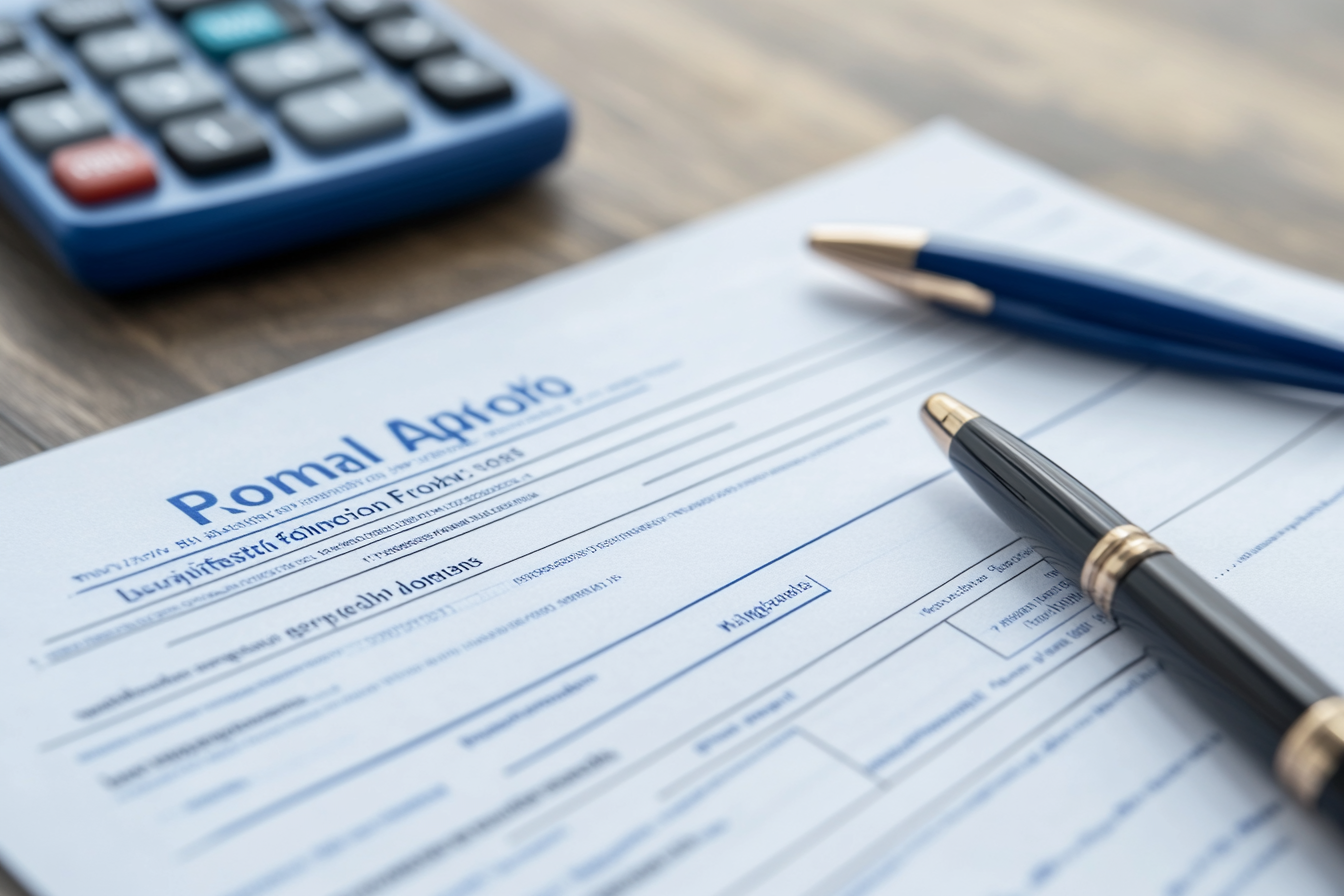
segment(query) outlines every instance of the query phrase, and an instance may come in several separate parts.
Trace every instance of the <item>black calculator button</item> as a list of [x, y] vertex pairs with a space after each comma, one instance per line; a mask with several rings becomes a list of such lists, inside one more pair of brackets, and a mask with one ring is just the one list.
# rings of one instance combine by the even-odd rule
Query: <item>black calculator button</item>
[[155, 5], [164, 13], [175, 18], [179, 18], [194, 10], [211, 4], [220, 2], [220, 0], [155, 0]]
[[392, 15], [411, 13], [411, 7], [407, 0], [328, 0], [326, 5], [329, 12], [344, 23], [354, 27], [361, 27], [377, 19]]
[[397, 89], [384, 81], [361, 78], [306, 90], [283, 98], [277, 108], [281, 121], [299, 141], [314, 149], [334, 149], [401, 131], [407, 126], [405, 105]]
[[29, 149], [38, 154], [44, 154], [65, 145], [107, 135], [109, 131], [109, 119], [104, 106], [97, 100], [89, 96], [61, 91], [18, 100], [10, 107], [9, 117], [16, 134]]
[[17, 49], [23, 47], [23, 40], [22, 33], [14, 22], [0, 19], [0, 52]]
[[129, 73], [168, 64], [177, 61], [178, 55], [175, 41], [163, 30], [153, 27], [139, 27], [97, 32], [80, 37], [76, 45], [79, 56], [94, 75], [104, 80], [111, 80]]
[[329, 36], [303, 38], [237, 54], [230, 61], [229, 67], [234, 77], [249, 94], [262, 101], [273, 101], [285, 93], [358, 74], [361, 68], [359, 56], [345, 44]]
[[121, 102], [134, 117], [146, 126], [155, 126], [172, 117], [203, 111], [221, 104], [225, 95], [218, 79], [194, 65], [169, 69], [124, 76], [118, 83], [116, 91]]
[[456, 111], [505, 100], [512, 96], [513, 90], [511, 84], [500, 72], [476, 59], [460, 55], [450, 55], [427, 59], [416, 66], [415, 73], [417, 80], [428, 95], [445, 108]]
[[406, 16], [376, 22], [369, 27], [366, 34], [371, 45], [388, 61], [398, 65], [408, 65], [432, 55], [453, 52], [456, 48], [456, 43], [452, 36], [436, 23], [424, 18]]
[[132, 16], [122, 0], [58, 0], [47, 5], [40, 13], [43, 22], [55, 33], [61, 37], [71, 39], [93, 30], [132, 23]]
[[183, 28], [202, 52], [216, 59], [222, 60], [237, 52], [272, 43], [307, 32], [310, 28], [298, 8], [283, 0], [233, 0], [229, 2], [206, 6], [188, 13], [183, 20]]
[[15, 51], [0, 54], [0, 107], [8, 106], [12, 102], [23, 97], [54, 90], [65, 86], [65, 80], [58, 71], [48, 63], [26, 51]]
[[216, 174], [259, 163], [270, 159], [270, 152], [263, 130], [253, 118], [231, 109], [218, 111], [172, 120], [162, 127], [161, 136], [170, 157], [187, 173], [196, 176]]

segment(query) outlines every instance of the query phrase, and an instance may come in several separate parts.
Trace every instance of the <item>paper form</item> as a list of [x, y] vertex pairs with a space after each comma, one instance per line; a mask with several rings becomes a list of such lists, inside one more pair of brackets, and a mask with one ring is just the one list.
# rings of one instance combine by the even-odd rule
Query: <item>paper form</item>
[[946, 123], [863, 160], [708, 221], [183, 408], [0, 470], [6, 622], [0, 629], [0, 855], [41, 896], [377, 896], [908, 893], [1333, 893], [1344, 880], [1339, 838], [1299, 810], [1061, 574], [1038, 560], [961, 485], [916, 419], [928, 393], [944, 389], [1022, 434], [1161, 537], [1336, 682], [1344, 682], [1335, 546], [1344, 528], [1344, 422], [1336, 396], [1166, 373], [1033, 342], [914, 306], [806, 255], [802, 234], [818, 220], [919, 223], [1192, 288], [1344, 335], [1341, 288], [1233, 252], [1105, 200]]

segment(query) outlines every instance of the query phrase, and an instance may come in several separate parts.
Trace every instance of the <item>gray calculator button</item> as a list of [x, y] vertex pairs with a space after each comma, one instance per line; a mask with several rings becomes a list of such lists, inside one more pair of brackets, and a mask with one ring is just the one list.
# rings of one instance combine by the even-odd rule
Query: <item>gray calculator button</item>
[[395, 88], [382, 80], [358, 79], [310, 89], [283, 98], [277, 106], [280, 119], [299, 141], [315, 149], [331, 149], [372, 139], [402, 130], [408, 125], [403, 100]]
[[500, 72], [476, 59], [459, 55], [452, 55], [425, 60], [416, 66], [415, 74], [422, 88], [437, 102], [446, 108], [456, 111], [504, 100], [512, 96], [513, 91], [510, 83]]
[[64, 145], [103, 136], [109, 133], [108, 115], [102, 104], [92, 97], [62, 91], [18, 100], [9, 109], [10, 120], [19, 138], [35, 153], [44, 154]]
[[385, 16], [410, 12], [411, 8], [407, 0], [328, 0], [326, 5], [330, 13], [348, 25], [358, 27]]
[[179, 18], [196, 9], [214, 3], [220, 2], [220, 0], [155, 0], [155, 5], [164, 13], [175, 18]]
[[189, 174], [197, 176], [216, 174], [265, 161], [271, 157], [264, 131], [254, 119], [240, 112], [229, 110], [220, 110], [173, 120], [162, 126], [161, 135], [166, 149], [175, 162]]
[[360, 59], [348, 46], [330, 37], [307, 37], [236, 54], [230, 61], [229, 67], [234, 77], [247, 92], [259, 100], [270, 101], [293, 91], [357, 74], [360, 70]]
[[0, 52], [21, 48], [23, 44], [22, 33], [14, 22], [8, 20], [0, 19]]
[[223, 89], [215, 78], [200, 68], [189, 66], [129, 75], [118, 81], [116, 91], [122, 103], [134, 117], [147, 126], [154, 126], [172, 117], [206, 110], [223, 103]]
[[367, 38], [376, 51], [391, 63], [398, 65], [408, 65], [431, 55], [450, 52], [456, 49], [456, 42], [448, 32], [435, 22], [421, 17], [406, 16], [377, 21], [367, 29]]
[[20, 98], [57, 89], [65, 86], [64, 78], [52, 65], [28, 52], [23, 50], [0, 54], [0, 108]]
[[176, 43], [165, 31], [154, 27], [138, 27], [96, 32], [82, 36], [76, 43], [77, 50], [85, 65], [98, 77], [104, 80], [111, 80], [128, 73], [175, 62], [178, 56]]
[[67, 39], [72, 39], [86, 32], [98, 29], [131, 24], [132, 20], [130, 13], [123, 0], [56, 0], [42, 9], [40, 15], [44, 23], [56, 34]]

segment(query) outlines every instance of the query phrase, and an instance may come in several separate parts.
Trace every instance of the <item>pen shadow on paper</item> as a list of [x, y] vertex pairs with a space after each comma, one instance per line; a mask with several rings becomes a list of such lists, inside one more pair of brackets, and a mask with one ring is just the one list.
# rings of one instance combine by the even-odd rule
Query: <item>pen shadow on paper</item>
[[847, 282], [829, 278], [809, 283], [808, 292], [814, 301], [853, 315], [856, 320], [894, 313], [898, 317], [914, 316], [926, 312], [927, 305], [897, 290], [864, 283]]

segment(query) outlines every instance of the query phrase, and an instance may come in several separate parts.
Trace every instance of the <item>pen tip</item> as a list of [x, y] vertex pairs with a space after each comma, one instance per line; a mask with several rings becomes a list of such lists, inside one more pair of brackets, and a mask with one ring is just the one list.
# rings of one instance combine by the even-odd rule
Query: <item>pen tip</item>
[[921, 418], [945, 453], [950, 449], [951, 441], [965, 423], [980, 416], [978, 412], [945, 393], [937, 393], [927, 398], [921, 409]]
[[917, 257], [929, 240], [929, 233], [925, 229], [913, 227], [863, 224], [839, 224], [829, 223], [815, 225], [809, 230], [808, 238], [811, 248], [823, 255], [852, 267], [913, 269], [916, 265]]

